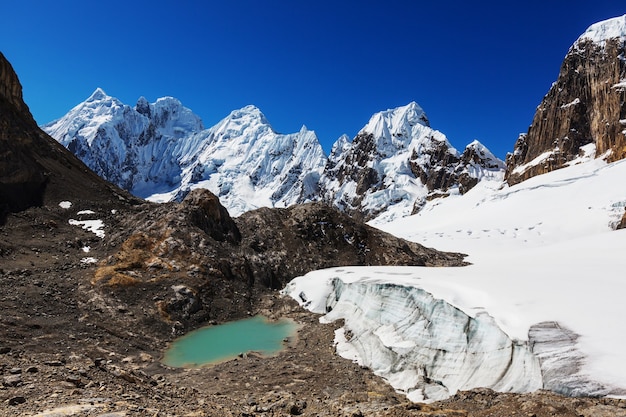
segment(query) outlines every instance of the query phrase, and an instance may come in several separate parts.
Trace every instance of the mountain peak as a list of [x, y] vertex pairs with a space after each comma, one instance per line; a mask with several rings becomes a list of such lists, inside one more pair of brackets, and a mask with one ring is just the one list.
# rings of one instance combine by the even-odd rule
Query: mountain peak
[[575, 43], [576, 45], [584, 40], [589, 40], [601, 44], [610, 39], [617, 38], [621, 40], [626, 40], [626, 13], [625, 15], [616, 17], [592, 24], [586, 30], [578, 39]]
[[379, 112], [373, 115], [368, 123], [362, 130], [363, 133], [370, 133], [377, 137], [386, 137], [390, 136], [401, 137], [406, 137], [411, 136], [409, 132], [413, 126], [420, 125], [429, 127], [429, 122], [424, 110], [414, 101], [406, 105]]
[[91, 95], [86, 101], [87, 102], [99, 101], [107, 99], [109, 97], [102, 88], [98, 87]]
[[251, 105], [246, 105], [240, 109], [232, 111], [227, 118], [231, 120], [243, 119], [247, 119], [264, 125], [270, 125], [268, 120], [258, 107]]

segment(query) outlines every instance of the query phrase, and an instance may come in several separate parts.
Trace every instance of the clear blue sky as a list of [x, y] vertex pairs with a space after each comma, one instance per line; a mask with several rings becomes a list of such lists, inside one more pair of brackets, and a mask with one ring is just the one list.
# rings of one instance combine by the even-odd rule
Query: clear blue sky
[[442, 131], [459, 150], [476, 138], [502, 158], [511, 150], [519, 132], [527, 131], [536, 107], [555, 79], [568, 48], [591, 23], [626, 13], [624, 1], [532, 1], [517, 2], [443, 1], [240, 0], [218, 1], [62, 1], [3, 0], [0, 6], [0, 49], [15, 67], [24, 88], [24, 97], [38, 123], [42, 124], [62, 116], [71, 108], [88, 97], [98, 87], [132, 106], [141, 95], [152, 101], [163, 96], [174, 96], [201, 117], [208, 128], [233, 110], [252, 103], [260, 108], [278, 132], [297, 132], [303, 124], [316, 132], [326, 151], [343, 132], [353, 137], [375, 112], [417, 101], [425, 110], [433, 128]]

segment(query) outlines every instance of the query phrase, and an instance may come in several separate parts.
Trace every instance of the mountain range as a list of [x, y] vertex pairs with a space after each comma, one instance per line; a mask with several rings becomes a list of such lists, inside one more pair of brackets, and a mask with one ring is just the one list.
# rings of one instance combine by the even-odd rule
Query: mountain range
[[61, 118], [41, 127], [71, 151], [100, 176], [137, 196], [154, 201], [179, 201], [193, 188], [206, 188], [216, 194], [234, 216], [258, 207], [285, 207], [309, 201], [324, 201], [352, 215], [381, 223], [416, 213], [429, 199], [465, 193], [483, 179], [504, 174], [504, 184], [512, 185], [536, 175], [596, 157], [614, 161], [626, 157], [626, 105], [624, 101], [626, 72], [622, 17], [594, 24], [573, 43], [564, 60], [558, 78], [540, 104], [527, 133], [521, 134], [504, 164], [477, 140], [460, 152], [451, 145], [443, 133], [432, 128], [423, 109], [416, 103], [376, 113], [354, 138], [340, 136], [326, 157], [315, 133], [303, 126], [299, 133], [278, 134], [256, 106], [248, 106], [234, 111], [214, 126], [205, 129], [200, 118], [174, 98], [164, 97], [151, 104], [142, 96], [133, 108], [106, 94], [100, 88]]
[[485, 176], [492, 176], [503, 170], [504, 164], [476, 140], [461, 153], [451, 146], [444, 134], [431, 128], [425, 113], [416, 102], [375, 114], [353, 140], [344, 135], [334, 144], [330, 156], [326, 156], [315, 133], [304, 126], [298, 133], [277, 134], [259, 109], [251, 105], [232, 112], [215, 126], [205, 129], [199, 117], [174, 98], [164, 97], [151, 104], [141, 97], [133, 108], [107, 95], [99, 87], [88, 99], [71, 110], [65, 116], [42, 127], [99, 175], [140, 197], [159, 202], [180, 200], [193, 188], [206, 188], [218, 195], [231, 214], [237, 215], [259, 207], [285, 207], [310, 201], [325, 201], [349, 213], [369, 220], [384, 213], [386, 219], [413, 213], [429, 198], [446, 195], [451, 192], [466, 192]]

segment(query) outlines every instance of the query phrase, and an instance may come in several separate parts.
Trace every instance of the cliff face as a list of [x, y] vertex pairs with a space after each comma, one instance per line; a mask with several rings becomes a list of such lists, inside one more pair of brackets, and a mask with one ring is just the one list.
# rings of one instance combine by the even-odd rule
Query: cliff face
[[[520, 135], [515, 145], [514, 153], [507, 155], [505, 180], [512, 185], [533, 177], [568, 165], [578, 158], [603, 157], [609, 162], [626, 158], [626, 33], [622, 33], [626, 15], [590, 27], [570, 49], [562, 65], [558, 78], [540, 104], [527, 133]], [[601, 32], [596, 28], [609, 26], [620, 30]], [[599, 32], [610, 37], [606, 39], [598, 38]]]
[[22, 87], [16, 74], [11, 65], [0, 52], [0, 96], [3, 100], [7, 100], [12, 105], [16, 107], [21, 113], [30, 115], [30, 112], [28, 108], [25, 104], [22, 97]]
[[125, 193], [117, 189], [98, 177], [56, 141], [39, 129], [22, 97], [22, 87], [16, 74], [11, 65], [0, 52], [0, 225], [8, 213], [21, 211], [34, 206], [40, 206], [49, 201], [55, 203], [70, 195], [76, 198], [82, 198], [98, 201], [107, 200]]

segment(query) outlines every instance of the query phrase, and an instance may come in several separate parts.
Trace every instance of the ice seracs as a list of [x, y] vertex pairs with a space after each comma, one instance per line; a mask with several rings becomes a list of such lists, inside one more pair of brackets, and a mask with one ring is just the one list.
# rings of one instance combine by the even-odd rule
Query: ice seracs
[[[341, 355], [373, 370], [414, 401], [430, 401], [444, 399], [460, 390], [486, 386], [500, 391], [525, 392], [543, 388], [539, 360], [532, 355], [526, 343], [512, 340], [499, 328], [488, 314], [478, 314], [472, 317], [443, 300], [437, 299], [419, 287], [419, 269], [385, 268], [356, 268], [338, 268], [309, 275], [291, 282], [284, 291], [299, 301], [322, 299], [325, 305], [310, 309], [323, 315], [323, 322], [343, 320], [343, 326], [337, 334], [337, 350]], [[326, 279], [311, 293], [305, 284], [299, 282], [309, 280]], [[404, 284], [393, 282], [394, 273], [403, 278]], [[320, 288], [327, 288], [327, 293], [320, 296]]]

